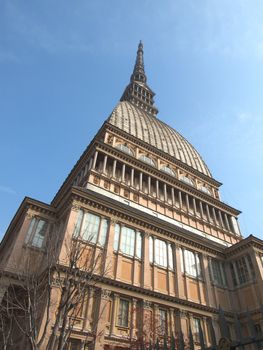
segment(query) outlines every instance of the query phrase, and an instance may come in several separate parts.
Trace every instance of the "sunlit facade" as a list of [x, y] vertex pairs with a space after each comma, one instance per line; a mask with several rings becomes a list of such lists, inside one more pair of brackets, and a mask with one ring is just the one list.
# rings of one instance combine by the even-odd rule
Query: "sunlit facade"
[[[219, 188], [222, 184], [214, 179], [200, 155], [184, 137], [156, 117], [158, 111], [153, 102], [154, 93], [147, 85], [143, 59], [143, 45], [139, 43], [135, 66], [129, 83], [117, 105], [80, 158], [49, 205], [26, 197], [12, 220], [0, 247], [0, 266], [4, 272], [0, 281], [1, 285], [0, 301], [19, 269], [23, 269], [22, 258], [30, 251], [34, 251], [36, 264], [34, 268], [41, 270], [47, 247], [46, 242], [47, 234], [60, 237], [59, 259], [63, 258], [66, 239], [80, 239], [87, 247], [87, 251], [95, 256], [101, 256], [95, 275], [100, 277], [90, 288], [87, 299], [83, 301], [76, 316], [77, 321], [71, 333], [68, 348], [72, 350], [97, 349], [121, 349], [135, 347], [141, 340], [147, 344], [172, 335], [176, 338], [181, 330], [186, 337], [191, 326], [197, 350], [199, 346], [198, 327], [202, 327], [207, 347], [211, 341], [210, 326], [211, 322], [219, 339], [218, 314], [219, 305], [226, 311], [230, 331], [234, 332], [233, 325], [234, 313], [239, 314], [241, 322], [247, 310], [252, 310], [254, 320], [259, 330], [263, 328], [260, 307], [263, 300], [263, 242], [254, 236], [243, 238], [238, 225], [239, 211], [220, 200]], [[19, 336], [15, 350], [26, 349], [26, 340]]]

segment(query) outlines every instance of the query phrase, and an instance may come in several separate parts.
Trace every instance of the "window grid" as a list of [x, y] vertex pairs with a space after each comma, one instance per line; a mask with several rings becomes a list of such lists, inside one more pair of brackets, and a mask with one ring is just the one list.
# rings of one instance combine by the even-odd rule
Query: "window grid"
[[246, 283], [254, 279], [255, 279], [255, 271], [250, 255], [246, 255], [244, 256], [243, 256], [237, 260], [231, 263], [230, 264], [231, 272], [233, 280], [234, 285], [237, 286], [237, 285]]
[[184, 272], [190, 276], [197, 278], [201, 278], [202, 276], [201, 266], [199, 254], [192, 251], [190, 251], [185, 249], [183, 250], [184, 264]]
[[30, 223], [28, 231], [26, 236], [25, 243], [30, 245], [34, 247], [41, 248], [44, 246], [45, 237], [47, 229], [48, 224], [45, 220], [38, 218], [33, 218]]
[[160, 333], [164, 335], [167, 330], [167, 311], [162, 309], [159, 309], [159, 319]]
[[141, 259], [142, 251], [142, 235], [141, 233], [123, 225], [115, 224], [114, 243], [114, 251], [120, 251], [125, 254], [133, 257], [135, 256], [140, 259]]
[[129, 319], [129, 301], [124, 299], [120, 299], [119, 302], [118, 319], [118, 326], [123, 327], [128, 327]]
[[155, 262], [159, 265], [166, 267], [167, 267], [167, 249], [166, 244], [165, 242], [158, 239], [155, 239]]
[[211, 259], [210, 264], [210, 271], [212, 282], [219, 286], [223, 286], [222, 287], [226, 286], [226, 281], [224, 268], [224, 264], [220, 261], [215, 259]]
[[102, 246], [105, 246], [108, 230], [108, 220], [94, 214], [80, 210], [78, 216], [76, 226], [73, 235], [75, 237], [80, 237], [84, 240], [90, 243], [98, 244]]

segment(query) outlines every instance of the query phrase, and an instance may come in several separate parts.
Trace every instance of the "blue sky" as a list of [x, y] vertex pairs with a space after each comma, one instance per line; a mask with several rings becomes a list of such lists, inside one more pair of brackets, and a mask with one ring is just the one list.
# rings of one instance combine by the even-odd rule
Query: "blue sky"
[[208, 165], [214, 177], [223, 183], [221, 190], [222, 200], [241, 210], [240, 223], [244, 236], [253, 234], [263, 238], [262, 220], [263, 130], [263, 27], [262, 22], [263, 4], [262, 0], [167, 0], [163, 1], [145, 0], [82, 0], [76, 1], [0, 0], [0, 149], [0, 238], [3, 234], [25, 195], [45, 202], [49, 202], [91, 139], [115, 106], [128, 82], [133, 67], [138, 41], [143, 39], [145, 51], [145, 64], [149, 85], [156, 93], [156, 104], [160, 112], [158, 117], [178, 130], [196, 147]]

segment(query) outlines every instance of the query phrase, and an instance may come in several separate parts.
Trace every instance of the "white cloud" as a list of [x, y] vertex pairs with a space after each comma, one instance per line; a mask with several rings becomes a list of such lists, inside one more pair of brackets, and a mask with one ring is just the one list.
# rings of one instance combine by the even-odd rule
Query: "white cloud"
[[0, 192], [7, 193], [5, 194], [15, 195], [17, 194], [15, 190], [10, 187], [6, 186], [1, 186], [0, 184]]

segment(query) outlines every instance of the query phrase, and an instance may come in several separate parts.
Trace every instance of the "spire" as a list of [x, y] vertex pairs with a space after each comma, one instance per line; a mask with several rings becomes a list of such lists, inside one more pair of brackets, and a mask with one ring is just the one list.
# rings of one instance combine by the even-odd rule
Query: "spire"
[[143, 49], [143, 45], [141, 41], [139, 42], [137, 53], [136, 60], [132, 76], [131, 77], [131, 82], [134, 81], [139, 81], [145, 83], [147, 79], [145, 73], [144, 68]]
[[130, 83], [126, 88], [121, 98], [121, 101], [127, 101], [133, 104], [141, 109], [150, 115], [154, 117], [158, 114], [158, 109], [154, 106], [154, 102], [153, 98], [155, 94], [148, 86], [146, 83], [147, 79], [144, 68], [143, 45], [140, 40], [138, 47], [134, 69], [130, 79]]

